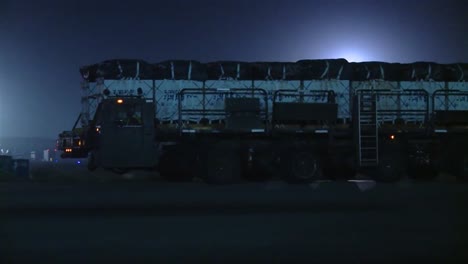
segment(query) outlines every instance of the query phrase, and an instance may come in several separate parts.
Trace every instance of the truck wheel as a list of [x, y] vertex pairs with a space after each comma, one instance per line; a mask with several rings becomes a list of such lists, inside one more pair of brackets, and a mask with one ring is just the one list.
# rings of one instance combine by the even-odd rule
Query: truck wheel
[[286, 180], [291, 183], [307, 183], [312, 182], [318, 180], [322, 178], [322, 170], [320, 164], [319, 158], [315, 155], [308, 152], [304, 151], [293, 154], [289, 157], [290, 158], [286, 157], [282, 166], [287, 169], [285, 173]]
[[241, 159], [237, 152], [230, 149], [218, 148], [211, 150], [207, 153], [206, 166], [206, 182], [212, 184], [230, 184], [239, 182], [241, 179]]
[[399, 166], [397, 162], [395, 162], [390, 159], [381, 159], [377, 167], [371, 171], [371, 176], [375, 181], [384, 182], [396, 182], [400, 180], [402, 178], [403, 174], [401, 167], [402, 166]]
[[253, 157], [252, 161], [248, 161], [248, 159], [243, 157], [242, 162], [243, 172], [243, 177], [250, 181], [257, 182], [262, 182], [272, 178], [276, 168], [275, 163], [274, 157], [270, 157], [266, 155], [258, 155]]
[[419, 164], [415, 163], [417, 164], [410, 164], [408, 168], [408, 173], [409, 177], [410, 177], [417, 180], [432, 180], [436, 178], [438, 174], [438, 171], [435, 166], [426, 164]]
[[356, 173], [355, 162], [351, 153], [347, 156], [329, 157], [326, 161], [326, 167], [323, 168], [324, 177], [330, 180], [341, 180], [345, 179], [346, 180], [354, 178]]
[[177, 182], [188, 181], [192, 178], [193, 170], [194, 169], [191, 165], [195, 164], [195, 162], [191, 162], [193, 157], [187, 154], [192, 152], [185, 148], [179, 147], [174, 147], [167, 150], [160, 158], [158, 167], [160, 174], [165, 180]]

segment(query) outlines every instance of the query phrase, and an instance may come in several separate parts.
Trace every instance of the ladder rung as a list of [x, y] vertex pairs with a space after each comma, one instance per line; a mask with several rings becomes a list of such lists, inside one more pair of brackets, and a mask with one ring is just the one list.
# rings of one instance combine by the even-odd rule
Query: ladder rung
[[361, 162], [376, 162], [379, 160], [375, 159], [361, 159]]
[[378, 165], [378, 161], [361, 161], [361, 166], [373, 166]]
[[378, 142], [378, 129], [379, 125], [378, 120], [377, 98], [375, 94], [371, 93], [365, 93], [360, 95], [359, 100], [358, 109], [359, 119], [358, 117], [359, 133], [359, 162], [361, 166], [374, 166], [378, 164], [378, 151], [379, 147]]
[[363, 167], [370, 166], [374, 166], [378, 165], [378, 162], [376, 161], [374, 162], [361, 162], [361, 165], [359, 165]]

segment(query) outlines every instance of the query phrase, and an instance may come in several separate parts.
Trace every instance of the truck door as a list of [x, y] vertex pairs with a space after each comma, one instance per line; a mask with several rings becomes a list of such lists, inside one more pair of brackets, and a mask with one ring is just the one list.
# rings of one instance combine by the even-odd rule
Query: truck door
[[102, 167], [113, 169], [148, 168], [155, 168], [157, 157], [157, 148], [154, 140], [155, 136], [154, 125], [154, 104], [151, 102], [147, 102], [143, 99], [131, 98], [127, 99], [116, 99], [109, 102], [106, 121], [103, 125], [100, 140], [99, 154]]

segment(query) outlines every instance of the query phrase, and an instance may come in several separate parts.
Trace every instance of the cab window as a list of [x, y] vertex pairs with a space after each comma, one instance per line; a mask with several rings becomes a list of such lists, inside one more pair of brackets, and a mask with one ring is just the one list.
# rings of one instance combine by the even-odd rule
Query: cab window
[[140, 126], [143, 124], [142, 121], [142, 107], [141, 105], [133, 104], [120, 104], [122, 105], [117, 105], [116, 110], [116, 121], [119, 125], [126, 126]]

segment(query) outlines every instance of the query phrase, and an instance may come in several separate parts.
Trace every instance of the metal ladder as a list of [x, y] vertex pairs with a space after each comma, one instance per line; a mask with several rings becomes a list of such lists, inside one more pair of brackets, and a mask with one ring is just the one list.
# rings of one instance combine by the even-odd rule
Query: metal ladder
[[359, 165], [362, 167], [366, 167], [377, 166], [379, 161], [378, 138], [377, 106], [377, 97], [374, 91], [358, 92], [358, 137]]

